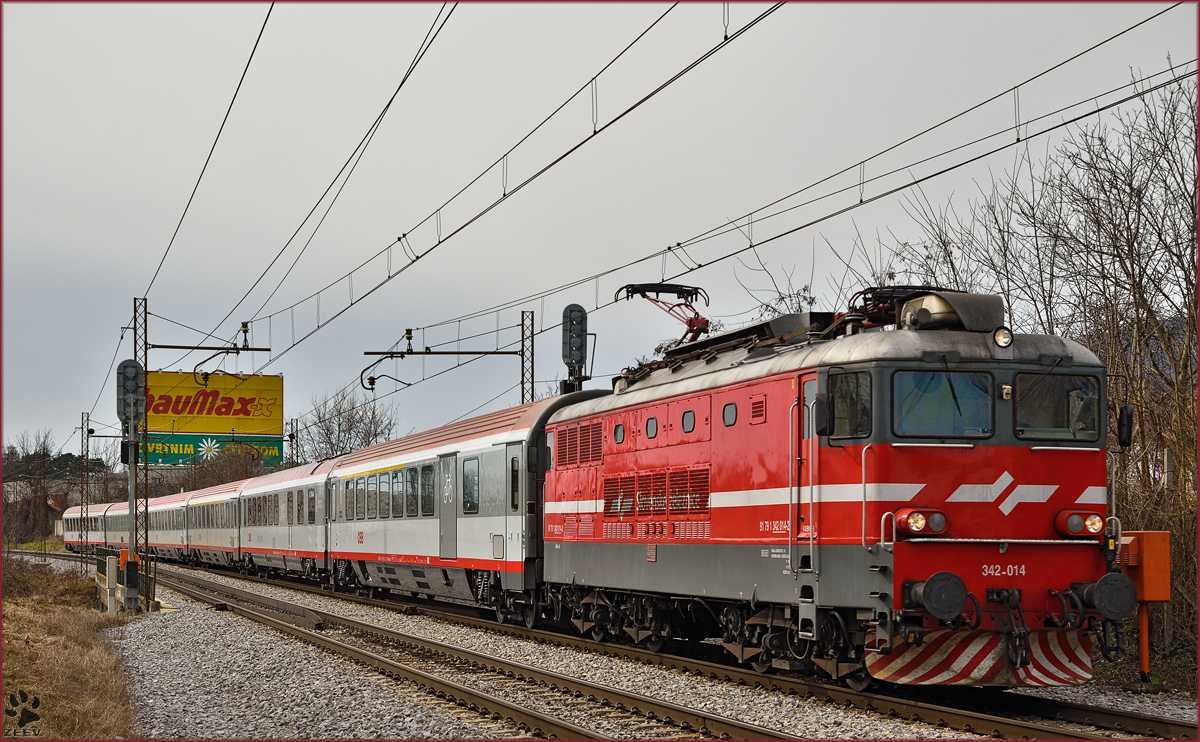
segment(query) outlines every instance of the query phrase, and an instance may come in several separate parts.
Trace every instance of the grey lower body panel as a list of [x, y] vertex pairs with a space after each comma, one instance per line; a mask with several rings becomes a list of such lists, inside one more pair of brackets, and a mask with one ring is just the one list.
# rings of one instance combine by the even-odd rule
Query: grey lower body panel
[[354, 566], [361, 580], [367, 585], [401, 591], [405, 591], [441, 597], [451, 597], [461, 600], [474, 601], [474, 596], [464, 569], [422, 565], [403, 564], [386, 562], [358, 561]]
[[[879, 601], [869, 593], [891, 591], [889, 577], [871, 566], [892, 565], [891, 553], [868, 552], [858, 545], [817, 546], [816, 572], [794, 571], [788, 567], [788, 547], [784, 545], [706, 544], [658, 543], [649, 552], [646, 543], [550, 542], [545, 543], [545, 582], [703, 598], [788, 604], [798, 602], [804, 585], [812, 588], [816, 604], [832, 607], [878, 608]], [[806, 544], [794, 549], [795, 566], [800, 567], [800, 556], [810, 553]]]

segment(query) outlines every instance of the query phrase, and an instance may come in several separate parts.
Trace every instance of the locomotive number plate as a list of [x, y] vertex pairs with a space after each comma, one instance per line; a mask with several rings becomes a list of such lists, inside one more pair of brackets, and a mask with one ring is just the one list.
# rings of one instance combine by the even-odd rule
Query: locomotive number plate
[[1010, 564], [1006, 565], [994, 564], [982, 564], [982, 576], [1025, 576], [1027, 567], [1023, 564]]

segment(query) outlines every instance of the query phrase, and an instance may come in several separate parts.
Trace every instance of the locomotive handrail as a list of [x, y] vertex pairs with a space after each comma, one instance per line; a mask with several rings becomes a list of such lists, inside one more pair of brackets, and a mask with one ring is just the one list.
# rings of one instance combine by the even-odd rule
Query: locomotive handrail
[[982, 543], [1015, 544], [1064, 545], [1078, 545], [1095, 547], [1097, 541], [1090, 539], [1030, 539], [1008, 538], [954, 538], [932, 537], [920, 537], [916, 538], [906, 538], [906, 543]]
[[1047, 450], [1066, 451], [1095, 452], [1099, 452], [1104, 449], [1099, 448], [1079, 447], [1068, 447], [1046, 446], [1033, 446], [1028, 450], [1035, 451]]
[[[809, 544], [810, 568], [815, 574], [820, 575], [817, 566], [817, 556], [815, 550], [815, 537], [817, 525], [817, 520], [814, 502], [815, 498], [815, 487], [818, 467], [813, 447], [819, 448], [817, 444], [818, 439], [814, 428], [814, 435], [809, 437], [809, 477], [810, 481], [809, 490]], [[813, 419], [813, 412], [815, 405], [815, 400], [808, 404], [809, 420]]]
[[976, 445], [969, 443], [908, 443], [898, 442], [889, 444], [893, 447], [933, 447], [956, 448], [962, 448], [973, 449]]
[[[888, 511], [881, 516], [880, 527], [880, 545], [884, 551], [892, 552], [897, 536], [897, 529], [895, 513]], [[887, 543], [884, 539], [886, 533], [885, 526], [885, 522], [890, 517], [892, 521], [892, 541]]]
[[862, 482], [862, 529], [861, 540], [862, 546], [867, 552], [872, 552], [872, 547], [867, 545], [866, 538], [867, 487], [867, 484], [865, 467], [867, 451], [874, 445], [869, 443], [862, 449], [861, 460]]
[[788, 533], [788, 568], [794, 580], [798, 580], [798, 572], [794, 564], [793, 555], [796, 548], [794, 532], [793, 495], [793, 475], [796, 461], [799, 461], [799, 457], [793, 457], [794, 448], [795, 412], [799, 404], [799, 396], [789, 409], [789, 420], [788, 429], [789, 435], [788, 456], [789, 460], [788, 469], [788, 496], [789, 500], [788, 505], [789, 524]]

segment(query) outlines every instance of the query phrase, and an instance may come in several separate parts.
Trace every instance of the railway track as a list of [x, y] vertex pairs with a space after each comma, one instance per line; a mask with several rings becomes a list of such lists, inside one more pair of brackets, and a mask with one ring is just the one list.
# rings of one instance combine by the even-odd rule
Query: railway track
[[497, 623], [476, 608], [397, 597], [388, 600], [337, 593], [309, 584], [287, 580], [269, 580], [200, 568], [217, 574], [346, 600], [365, 605], [420, 614], [522, 638], [691, 673], [741, 685], [764, 688], [771, 691], [821, 699], [831, 703], [994, 737], [1103, 739], [1112, 737], [1101, 729], [1122, 734], [1173, 739], [1197, 739], [1197, 725], [1168, 718], [1044, 698], [969, 688], [938, 689], [936, 704], [921, 699], [934, 696], [909, 687], [892, 692], [856, 692], [848, 688], [787, 675], [761, 674], [747, 668], [704, 659], [652, 652], [635, 647], [598, 642], [554, 632]]
[[[678, 738], [713, 737], [751, 739], [796, 739], [777, 731], [714, 715], [703, 714], [659, 700], [586, 681], [322, 611], [309, 609], [165, 569], [159, 576], [160, 584], [196, 599], [231, 610], [306, 641], [358, 660], [389, 676], [413, 682], [450, 701], [477, 710], [481, 715], [504, 718], [537, 737], [609, 739], [613, 736], [559, 719], [560, 711], [530, 708], [534, 706], [566, 706], [571, 716], [590, 718], [594, 726], [621, 728], [622, 736], [641, 738]], [[469, 684], [444, 677], [449, 666], [464, 672], [478, 682]], [[538, 703], [540, 698], [554, 696], [553, 704]], [[498, 689], [508, 691], [503, 698], [491, 691]], [[509, 700], [511, 696], [523, 697], [520, 704]]]

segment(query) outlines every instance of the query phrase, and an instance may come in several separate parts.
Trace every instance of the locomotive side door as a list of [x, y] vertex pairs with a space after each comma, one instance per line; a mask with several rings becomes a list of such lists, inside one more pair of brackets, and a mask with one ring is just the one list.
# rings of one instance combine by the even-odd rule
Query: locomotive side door
[[439, 558], [452, 560], [457, 558], [457, 518], [458, 512], [457, 481], [457, 452], [439, 457], [438, 464], [438, 478], [440, 493], [440, 501], [438, 505], [440, 512], [440, 519]]
[[795, 563], [800, 573], [817, 571], [816, 541], [819, 512], [814, 475], [819, 476], [816, 458], [818, 453], [818, 438], [814, 436], [813, 406], [817, 393], [817, 378], [815, 372], [800, 376], [798, 432], [795, 438], [799, 447], [795, 454], [798, 462], [796, 475], [798, 511], [795, 533], [798, 545], [798, 558]]

